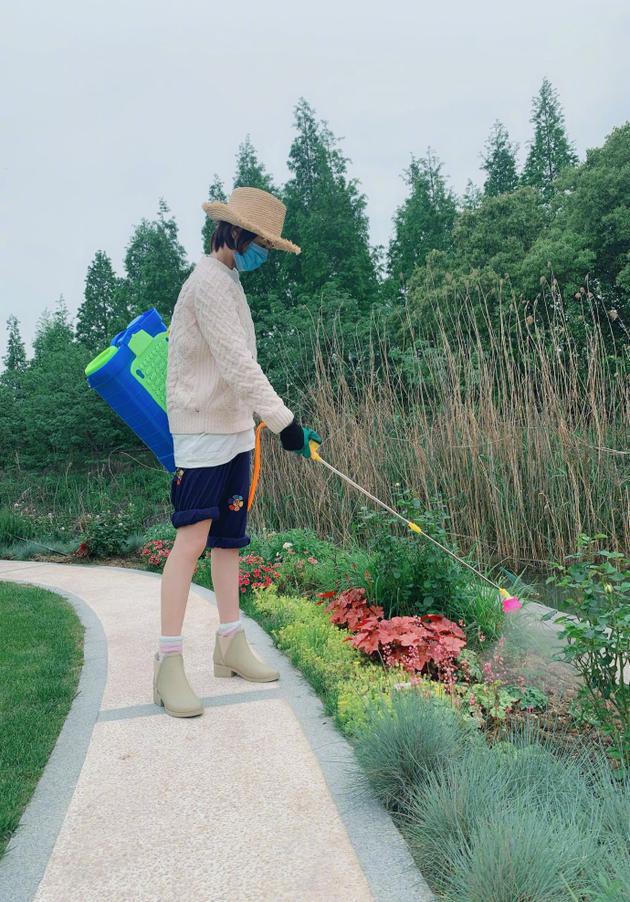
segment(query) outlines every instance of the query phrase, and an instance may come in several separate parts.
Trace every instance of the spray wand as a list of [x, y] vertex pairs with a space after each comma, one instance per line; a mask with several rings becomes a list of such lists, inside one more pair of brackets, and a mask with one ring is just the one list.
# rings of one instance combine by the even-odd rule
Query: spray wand
[[497, 590], [502, 600], [504, 611], [507, 612], [521, 607], [521, 602], [507, 590], [494, 582], [466, 561], [456, 555], [450, 550], [426, 532], [414, 521], [408, 520], [399, 513], [363, 488], [346, 475], [342, 473], [321, 457], [318, 452], [318, 443], [311, 439], [309, 445], [312, 459], [321, 463], [330, 470], [404, 523], [415, 533], [421, 535], [440, 549], [460, 564], [472, 571], [475, 575]]

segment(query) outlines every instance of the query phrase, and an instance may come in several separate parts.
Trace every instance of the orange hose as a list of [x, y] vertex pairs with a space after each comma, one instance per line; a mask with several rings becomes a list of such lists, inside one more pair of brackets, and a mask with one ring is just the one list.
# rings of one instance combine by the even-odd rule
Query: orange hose
[[262, 429], [266, 428], [266, 424], [261, 420], [256, 429], [255, 446], [254, 466], [248, 501], [248, 505], [247, 510], [249, 511], [252, 506], [260, 475], [261, 459], [261, 437]]

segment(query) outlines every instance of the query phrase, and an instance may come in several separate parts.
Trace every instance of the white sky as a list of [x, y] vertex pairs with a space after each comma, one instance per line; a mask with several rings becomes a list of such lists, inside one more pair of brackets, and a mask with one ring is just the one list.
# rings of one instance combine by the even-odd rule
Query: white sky
[[81, 302], [86, 270], [97, 248], [107, 251], [121, 275], [125, 247], [137, 222], [154, 216], [163, 195], [180, 225], [180, 238], [193, 262], [201, 251], [202, 203], [216, 171], [230, 190], [237, 148], [248, 132], [262, 162], [280, 185], [289, 175], [286, 162], [293, 135], [293, 107], [303, 95], [336, 134], [367, 199], [373, 244], [389, 241], [393, 213], [406, 194], [401, 174], [413, 153], [420, 157], [429, 144], [442, 161], [451, 186], [462, 193], [469, 178], [481, 185], [480, 152], [496, 117], [504, 121], [523, 161], [531, 135], [530, 104], [546, 75], [560, 94], [569, 134], [581, 158], [630, 116], [630, 8], [626, 1], [534, 0], [521, 4], [495, 1], [425, 3], [412, 0], [336, 0], [215, 3], [211, 0], [68, 0], [9, 3], [5, 0], [0, 28], [0, 354], [4, 353], [7, 315], [17, 314], [29, 352], [38, 316], [63, 293], [73, 315]]

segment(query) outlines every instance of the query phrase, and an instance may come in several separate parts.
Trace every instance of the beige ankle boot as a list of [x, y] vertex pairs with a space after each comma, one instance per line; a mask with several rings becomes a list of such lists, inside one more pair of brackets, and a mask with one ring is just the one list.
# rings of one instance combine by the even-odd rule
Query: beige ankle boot
[[204, 710], [201, 700], [196, 695], [190, 686], [185, 674], [182, 654], [176, 654], [166, 655], [160, 663], [158, 652], [154, 656], [154, 670], [153, 687], [154, 703], [163, 706], [168, 714], [178, 717], [187, 717], [203, 714]]
[[213, 655], [214, 671], [215, 677], [230, 677], [237, 674], [247, 680], [258, 682], [272, 681], [279, 678], [279, 672], [265, 664], [255, 651], [249, 646], [244, 629], [240, 628], [236, 633], [226, 637], [222, 636], [217, 632], [215, 636], [215, 646]]

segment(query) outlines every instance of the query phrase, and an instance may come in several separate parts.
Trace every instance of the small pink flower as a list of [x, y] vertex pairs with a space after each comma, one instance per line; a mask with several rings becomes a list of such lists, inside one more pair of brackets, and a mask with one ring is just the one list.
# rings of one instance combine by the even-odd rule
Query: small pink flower
[[315, 557], [310, 557], [306, 560], [311, 564], [314, 565], [318, 563], [317, 559], [313, 558]]

